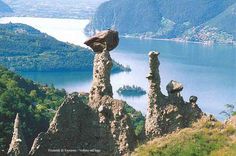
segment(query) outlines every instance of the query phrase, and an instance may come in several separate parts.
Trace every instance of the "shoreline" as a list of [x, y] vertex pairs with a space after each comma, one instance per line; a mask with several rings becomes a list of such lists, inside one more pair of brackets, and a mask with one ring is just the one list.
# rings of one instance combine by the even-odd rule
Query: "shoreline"
[[220, 45], [231, 46], [236, 47], [236, 40], [235, 43], [230, 44], [228, 43], [216, 43], [208, 41], [204, 42], [196, 41], [184, 40], [180, 38], [172, 38], [170, 39], [160, 38], [144, 37], [146, 38], [132, 36], [126, 35], [122, 35], [119, 37], [123, 38], [130, 39], [128, 38], [133, 39], [146, 40], [150, 40], [165, 41], [171, 42], [182, 43], [189, 43], [200, 44], [204, 46], [211, 46]]
[[89, 19], [72, 19], [64, 18], [66, 19], [58, 18], [52, 18], [32, 17], [17, 17], [11, 16], [13, 17], [1, 17], [0, 20], [0, 24], [16, 23], [20, 23], [28, 25], [42, 32], [54, 37], [55, 38], [60, 41], [65, 42], [86, 48], [88, 47], [82, 43], [88, 38], [85, 34], [84, 29], [89, 22]]
[[[80, 21], [83, 22], [81, 27], [78, 27], [78, 31], [80, 31], [80, 33], [83, 33], [83, 37], [86, 38], [84, 37], [88, 38], [88, 37], [85, 32], [85, 29], [88, 24], [89, 24], [90, 20], [91, 19], [79, 18], [73, 18], [55, 17], [41, 17], [23, 16], [4, 16], [0, 17], [0, 24], [15, 23], [20, 23], [29, 25], [41, 31], [40, 28], [38, 28], [32, 25], [32, 23], [25, 22], [25, 20], [30, 19], [41, 20], [43, 21], [48, 20], [52, 20], [55, 22], [57, 22], [61, 20], [66, 20], [72, 22], [76, 21]], [[231, 46], [235, 47], [236, 45], [236, 41], [233, 43], [215, 43], [211, 41], [207, 41], [203, 42], [199, 41], [195, 41], [185, 40], [181, 38], [169, 38], [171, 39], [165, 38], [157, 38], [147, 37], [128, 35], [120, 35], [121, 38], [131, 39], [148, 40], [166, 41], [170, 42], [183, 43], [189, 43], [200, 44], [204, 46], [211, 46], [220, 45]], [[72, 44], [78, 45], [86, 48], [88, 46], [86, 46], [81, 42], [74, 40], [72, 41], [66, 41], [60, 38], [61, 39], [57, 39], [60, 40], [64, 42], [68, 42]], [[23, 20], [18, 20], [21, 18]], [[42, 32], [47, 33], [47, 32], [42, 31]]]

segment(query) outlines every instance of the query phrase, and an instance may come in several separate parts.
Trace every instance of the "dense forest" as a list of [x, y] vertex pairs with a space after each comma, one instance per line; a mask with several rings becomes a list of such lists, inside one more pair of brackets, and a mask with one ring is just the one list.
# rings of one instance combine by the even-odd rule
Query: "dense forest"
[[[94, 54], [91, 50], [74, 45], [56, 40], [56, 39], [31, 27], [27, 25], [21, 24], [14, 24], [11, 23], [7, 24], [0, 24], [0, 64], [12, 70], [21, 71], [76, 71], [80, 70], [85, 71], [92, 71]], [[114, 61], [113, 71], [115, 72], [124, 71], [129, 69]]]
[[33, 81], [27, 80], [11, 72], [5, 68], [0, 66], [0, 132], [0, 150], [6, 150], [11, 140], [12, 133], [14, 121], [16, 113], [20, 113], [23, 123], [22, 125], [24, 130], [25, 137], [28, 144], [31, 144], [33, 140], [39, 132], [45, 131], [48, 127], [50, 120], [54, 114], [56, 109], [62, 102], [66, 94], [65, 90], [60, 90], [56, 89], [52, 86], [44, 86], [34, 83]]

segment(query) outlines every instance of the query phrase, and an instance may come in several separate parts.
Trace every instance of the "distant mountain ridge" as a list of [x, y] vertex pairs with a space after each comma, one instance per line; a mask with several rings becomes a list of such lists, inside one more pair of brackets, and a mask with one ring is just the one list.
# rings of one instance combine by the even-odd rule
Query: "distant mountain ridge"
[[[138, 0], [140, 1], [132, 0], [119, 0], [121, 1], [111, 0], [100, 5], [90, 23], [86, 28], [86, 32], [89, 34], [93, 34], [97, 30], [101, 30], [109, 28], [114, 28], [118, 30], [122, 36], [126, 36], [146, 38], [150, 38], [173, 39], [204, 42], [231, 43], [234, 43], [236, 38], [235, 28], [236, 20], [235, 8], [236, 4], [235, 0], [197, 0], [199, 1], [191, 0]], [[208, 36], [204, 34], [211, 34]]]
[[1, 17], [1, 13], [6, 13], [13, 12], [11, 8], [6, 4], [2, 1], [0, 0], [0, 15]]
[[23, 17], [27, 16], [28, 17], [35, 17], [56, 18], [69, 18], [78, 19], [76, 18], [83, 19], [87, 19], [93, 15], [98, 5], [105, 1], [106, 0], [64, 0], [66, 1], [60, 0], [2, 0], [11, 7], [14, 11], [13, 17], [14, 16], [18, 16]]
[[236, 1], [234, 4], [229, 7], [223, 12], [217, 16], [206, 23], [205, 25], [211, 25], [219, 28], [223, 30], [227, 30], [228, 32], [232, 33], [233, 36], [236, 36], [236, 28], [235, 30], [236, 24]]

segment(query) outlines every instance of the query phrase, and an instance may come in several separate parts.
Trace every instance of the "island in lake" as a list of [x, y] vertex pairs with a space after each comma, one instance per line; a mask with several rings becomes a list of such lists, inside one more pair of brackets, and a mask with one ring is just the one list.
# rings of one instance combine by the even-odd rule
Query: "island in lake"
[[130, 86], [129, 85], [125, 85], [121, 87], [117, 90], [117, 92], [118, 94], [124, 96], [141, 96], [146, 94], [146, 91], [142, 88], [134, 85]]

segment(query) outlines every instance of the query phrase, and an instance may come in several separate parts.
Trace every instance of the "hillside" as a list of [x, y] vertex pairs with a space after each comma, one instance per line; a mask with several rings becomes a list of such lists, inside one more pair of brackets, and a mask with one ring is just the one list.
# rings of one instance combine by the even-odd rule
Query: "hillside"
[[6, 4], [2, 1], [0, 0], [0, 17], [2, 13], [7, 13], [12, 12], [12, 9]]
[[205, 156], [209, 155], [214, 156], [231, 156], [236, 155], [236, 132], [235, 125], [228, 124], [224, 124], [220, 122], [203, 118], [196, 123], [190, 128], [182, 129], [184, 130], [177, 131], [169, 135], [158, 138], [148, 142], [146, 144], [142, 145], [135, 150], [132, 155], [135, 156], [172, 156], [170, 155], [179, 156]]
[[31, 145], [33, 140], [39, 132], [44, 131], [47, 129], [50, 120], [54, 114], [54, 110], [60, 105], [64, 98], [66, 94], [65, 90], [59, 90], [52, 87], [44, 86], [34, 83], [33, 81], [27, 80], [0, 66], [0, 132], [1, 130], [0, 137], [0, 151], [7, 149], [11, 140], [13, 126], [12, 124], [14, 120], [16, 113], [21, 113], [22, 118], [24, 122], [23, 121], [23, 126], [26, 137], [26, 142]]
[[[62, 89], [63, 90], [56, 89], [52, 86], [43, 85], [37, 84], [30, 80], [24, 78], [12, 72], [1, 66], [0, 67], [0, 132], [0, 156], [2, 151], [6, 152], [10, 143], [12, 135], [13, 125], [16, 113], [20, 113], [21, 118], [23, 122], [22, 125], [24, 135], [28, 146], [31, 146], [34, 138], [41, 132], [46, 131], [56, 111], [63, 101], [65, 96], [67, 95], [66, 91]], [[144, 118], [141, 113], [137, 111], [127, 104], [125, 104], [125, 112], [129, 115], [134, 126], [136, 135], [141, 138], [144, 126]], [[88, 103], [88, 99], [87, 95], [80, 95], [86, 105]]]
[[236, 31], [235, 29], [236, 25], [236, 3], [229, 7], [223, 12], [218, 15], [214, 18], [195, 28], [189, 30], [185, 32], [183, 38], [187, 38], [188, 40], [197, 41], [201, 41], [199, 42], [206, 41], [211, 42], [230, 43], [235, 43]]
[[[178, 38], [186, 40], [190, 40], [195, 41], [192, 37], [186, 37], [191, 31], [191, 36], [196, 35], [195, 28], [201, 26], [206, 23], [212, 21], [210, 25], [212, 27], [214, 26], [220, 29], [219, 34], [225, 31], [224, 37], [228, 39], [232, 32], [226, 31], [229, 26], [235, 25], [235, 18], [232, 14], [232, 8], [235, 4], [235, 0], [213, 0], [201, 0], [197, 1], [193, 0], [177, 0], [179, 1], [171, 0], [142, 0], [138, 1], [132, 0], [123, 0], [119, 1], [111, 0], [100, 5], [95, 14], [90, 24], [87, 26], [86, 31], [89, 34], [93, 34], [97, 30], [101, 30], [109, 28], [114, 28], [118, 30], [123, 36], [140, 37], [145, 38], [162, 38], [169, 39]], [[233, 16], [227, 17], [229, 16], [225, 14], [230, 14]], [[218, 42], [217, 38], [216, 36], [215, 42]], [[224, 16], [223, 18], [218, 17], [220, 16]], [[224, 20], [228, 22], [224, 23]]]
[[[29, 26], [22, 24], [0, 24], [0, 64], [12, 70], [21, 71], [73, 71], [80, 70], [87, 71], [92, 71], [94, 54], [90, 50], [77, 46], [59, 41], [54, 38], [35, 29]], [[114, 66], [113, 71], [117, 72], [126, 70], [126, 68], [119, 64], [114, 61]]]
[[228, 8], [223, 12], [211, 20], [204, 24], [205, 25], [209, 25], [213, 27], [217, 27], [219, 29], [227, 32], [228, 33], [233, 34], [231, 35], [236, 36], [236, 29], [235, 31], [236, 23], [236, 3], [234, 4]]

